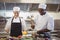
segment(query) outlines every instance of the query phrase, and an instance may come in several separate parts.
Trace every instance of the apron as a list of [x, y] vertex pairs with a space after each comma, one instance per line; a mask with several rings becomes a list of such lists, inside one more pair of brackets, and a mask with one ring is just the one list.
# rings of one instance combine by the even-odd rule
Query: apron
[[22, 27], [21, 20], [20, 18], [20, 23], [13, 23], [13, 21], [14, 17], [11, 22], [11, 30], [10, 35], [11, 37], [15, 37], [22, 36]]

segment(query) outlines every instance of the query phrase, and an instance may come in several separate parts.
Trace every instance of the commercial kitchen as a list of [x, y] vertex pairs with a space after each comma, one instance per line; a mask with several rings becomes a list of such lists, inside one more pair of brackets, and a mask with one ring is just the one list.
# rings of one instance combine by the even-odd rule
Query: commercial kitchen
[[[49, 15], [53, 17], [54, 21], [54, 29], [55, 30], [51, 31], [50, 36], [51, 36], [51, 40], [60, 40], [60, 0], [0, 0], [0, 40], [13, 40], [11, 39], [16, 40], [48, 40], [38, 35], [37, 38], [38, 39], [35, 39], [34, 34], [36, 30], [32, 29], [31, 26], [31, 19], [33, 19], [37, 16], [35, 15], [38, 15], [38, 10], [39, 12], [38, 7], [40, 8], [42, 6], [39, 7], [40, 4], [46, 4], [47, 5], [46, 10], [46, 11]], [[22, 36], [19, 36], [19, 38], [14, 37], [16, 36], [9, 38], [10, 34], [5, 31], [5, 28], [7, 23], [9, 19], [13, 17], [14, 13], [13, 15], [14, 8], [13, 10], [14, 7], [19, 7], [20, 9], [19, 17], [20, 15], [22, 19], [24, 19], [26, 27], [27, 30], [26, 30], [22, 32]], [[41, 22], [40, 20], [39, 22]], [[10, 24], [10, 23], [9, 22], [9, 24]], [[43, 24], [44, 24], [44, 23], [43, 22]], [[53, 28], [53, 27], [52, 26], [52, 28]], [[38, 27], [38, 29], [39, 29], [39, 28]], [[31, 29], [33, 30], [30, 30]]]

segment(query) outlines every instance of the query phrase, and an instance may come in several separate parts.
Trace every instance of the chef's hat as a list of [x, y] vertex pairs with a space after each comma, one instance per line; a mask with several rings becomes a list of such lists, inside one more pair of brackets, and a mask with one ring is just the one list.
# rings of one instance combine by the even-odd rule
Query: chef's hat
[[13, 7], [13, 11], [20, 11], [20, 7]]
[[38, 8], [46, 9], [47, 5], [45, 4], [39, 4]]

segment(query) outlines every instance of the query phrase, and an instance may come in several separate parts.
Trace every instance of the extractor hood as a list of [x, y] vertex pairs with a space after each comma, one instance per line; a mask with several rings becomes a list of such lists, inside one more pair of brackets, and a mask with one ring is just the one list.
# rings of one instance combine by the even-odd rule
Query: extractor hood
[[60, 4], [60, 0], [46, 0], [46, 3], [49, 4]]
[[0, 0], [0, 2], [12, 3], [20, 3], [20, 0]]
[[41, 1], [43, 0], [0, 0], [0, 2], [4, 2], [11, 3], [45, 3], [47, 1], [45, 0]]
[[42, 3], [53, 4], [60, 4], [60, 0], [0, 0], [0, 2], [4, 2], [11, 3]]

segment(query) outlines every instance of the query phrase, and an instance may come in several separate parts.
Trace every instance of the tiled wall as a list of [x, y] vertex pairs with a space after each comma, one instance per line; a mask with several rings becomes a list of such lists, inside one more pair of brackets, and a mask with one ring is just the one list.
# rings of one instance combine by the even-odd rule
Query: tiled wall
[[[60, 12], [46, 12], [50, 15], [53, 16], [55, 25], [55, 29], [56, 29], [60, 30]], [[36, 16], [38, 12], [36, 11], [33, 11], [29, 12], [21, 12], [21, 15], [26, 19], [27, 16], [33, 15], [35, 17]], [[7, 18], [9, 15], [7, 15], [8, 13], [6, 14]], [[10, 12], [10, 18], [12, 14]], [[0, 29], [2, 26], [3, 25], [0, 25]], [[4, 27], [5, 27], [5, 26], [4, 25]]]

